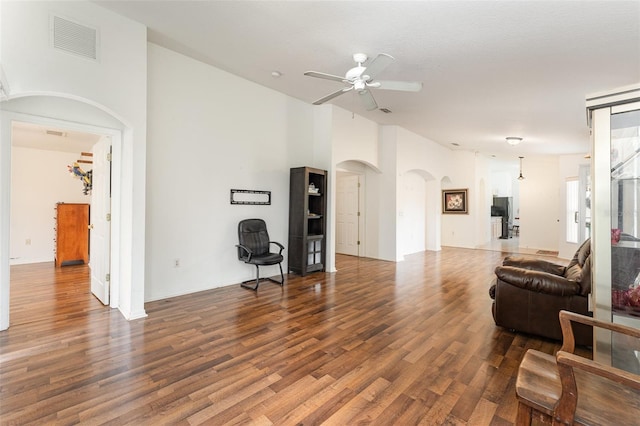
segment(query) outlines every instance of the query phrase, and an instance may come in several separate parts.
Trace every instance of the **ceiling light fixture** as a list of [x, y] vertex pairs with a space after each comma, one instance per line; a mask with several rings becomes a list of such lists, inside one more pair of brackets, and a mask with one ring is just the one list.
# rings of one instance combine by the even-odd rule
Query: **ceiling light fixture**
[[518, 180], [523, 180], [525, 179], [522, 173], [522, 159], [525, 158], [521, 156], [519, 157], [520, 161], [520, 173], [518, 177]]
[[513, 145], [518, 145], [521, 141], [522, 143], [523, 138], [519, 137], [506, 137], [506, 140], [508, 144]]

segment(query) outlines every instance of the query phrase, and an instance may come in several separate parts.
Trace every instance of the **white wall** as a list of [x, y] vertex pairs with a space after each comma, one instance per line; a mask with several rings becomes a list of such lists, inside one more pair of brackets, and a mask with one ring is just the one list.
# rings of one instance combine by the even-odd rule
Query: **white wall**
[[476, 185], [476, 180], [477, 176], [476, 171], [477, 167], [475, 154], [467, 151], [455, 151], [453, 154], [453, 160], [449, 164], [447, 176], [450, 178], [450, 182], [443, 186], [442, 189], [468, 189], [468, 214], [442, 214], [442, 245], [447, 246], [474, 248], [477, 246], [476, 235], [476, 227], [477, 225], [476, 216], [481, 215], [486, 218], [486, 212], [482, 212], [478, 211], [478, 204], [477, 197], [485, 195], [479, 194]]
[[356, 160], [375, 167], [379, 167], [378, 134], [378, 125], [374, 122], [352, 113], [338, 107], [332, 107], [332, 149], [333, 153], [332, 158], [333, 163], [337, 164], [345, 161]]
[[423, 170], [427, 172], [437, 180], [446, 175], [451, 170], [451, 166], [455, 158], [455, 153], [441, 145], [398, 126], [386, 126], [395, 128], [397, 133], [397, 138], [399, 143], [398, 150], [398, 167], [400, 172], [404, 172], [410, 170]]
[[[425, 199], [423, 211], [419, 214], [417, 212], [409, 213], [409, 218], [413, 218], [411, 222], [407, 221], [407, 216], [402, 217], [407, 230], [414, 228], [424, 229], [424, 249], [437, 251], [441, 249], [441, 223], [442, 219], [441, 210], [441, 190], [440, 179], [447, 173], [448, 165], [453, 162], [454, 155], [452, 151], [432, 141], [400, 127], [394, 126], [398, 140], [398, 172], [400, 176], [408, 172], [418, 173], [424, 179], [424, 195]], [[413, 247], [411, 235], [404, 231], [398, 234], [399, 243], [401, 247]], [[401, 203], [398, 208], [404, 215], [408, 207]]]
[[[112, 261], [112, 286], [117, 286], [120, 297], [118, 307], [125, 317], [132, 319], [144, 316], [144, 240], [146, 112], [147, 87], [146, 80], [146, 28], [142, 25], [105, 10], [89, 2], [2, 2], [0, 49], [0, 60], [11, 90], [10, 98], [35, 95], [50, 95], [70, 98], [86, 105], [93, 105], [117, 118], [124, 130], [123, 146], [113, 147], [119, 162], [116, 166], [121, 189], [113, 203], [118, 209], [114, 214], [114, 226], [118, 231], [116, 238], [120, 256]], [[51, 49], [49, 42], [49, 21], [51, 13], [56, 13], [79, 22], [100, 29], [100, 60], [94, 61]], [[3, 245], [8, 245], [9, 215], [9, 200], [3, 201], [0, 209]], [[0, 249], [0, 286], [8, 288], [8, 254]], [[0, 158], [8, 158], [10, 150], [10, 134], [3, 130], [0, 145]], [[0, 177], [0, 185], [3, 193], [9, 193], [8, 174]], [[47, 117], [67, 116], [66, 111], [46, 110]], [[0, 293], [0, 309], [5, 309], [9, 304], [2, 299], [4, 293]], [[8, 160], [2, 163], [3, 172], [11, 167]], [[78, 123], [86, 117], [75, 115]]]
[[[237, 242], [237, 224], [242, 219], [256, 217], [266, 220], [271, 239], [288, 245], [289, 168], [300, 166], [325, 167], [323, 163], [314, 162], [314, 107], [159, 46], [149, 44], [149, 140], [147, 152], [147, 223], [146, 300], [155, 300], [241, 282], [255, 277], [255, 267], [238, 261], [235, 246]], [[268, 206], [230, 205], [230, 189], [271, 190], [272, 204]], [[264, 276], [279, 274], [278, 266], [260, 268]], [[175, 267], [175, 259], [180, 259], [180, 267]]]
[[491, 184], [491, 163], [488, 158], [475, 153], [475, 172], [474, 193], [477, 195], [470, 200], [472, 212], [475, 222], [475, 233], [474, 238], [475, 248], [491, 241], [490, 206], [492, 205]]
[[379, 139], [380, 165], [381, 173], [375, 176], [374, 187], [378, 190], [373, 193], [373, 188], [367, 188], [368, 193], [374, 204], [378, 219], [376, 228], [377, 238], [376, 257], [383, 260], [396, 261], [402, 260], [402, 256], [398, 251], [398, 236], [397, 229], [398, 207], [397, 179], [398, 173], [398, 151], [397, 128], [393, 126], [381, 126]]
[[426, 180], [417, 172], [411, 171], [399, 176], [398, 205], [398, 251], [401, 256], [424, 251], [426, 247], [425, 243], [426, 229], [426, 209], [427, 201]]
[[76, 203], [90, 203], [91, 197], [82, 193], [83, 185], [80, 180], [71, 176], [67, 169], [67, 165], [71, 165], [78, 159], [78, 154], [20, 147], [13, 147], [11, 177], [12, 181], [11, 202], [11, 235], [10, 252], [11, 264], [21, 264], [53, 261], [55, 246], [55, 207], [57, 202]]
[[[380, 158], [379, 145], [379, 126], [374, 122], [335, 106], [324, 106], [331, 109], [331, 117], [324, 122], [329, 126], [330, 134], [328, 141], [332, 153], [330, 171], [331, 171], [329, 183], [331, 188], [330, 194], [331, 206], [335, 206], [335, 193], [336, 171], [345, 170], [359, 174], [364, 182], [363, 204], [364, 226], [361, 230], [363, 247], [361, 247], [361, 255], [366, 257], [380, 258], [379, 250], [380, 246], [379, 231], [380, 224], [379, 205], [379, 198], [381, 179], [379, 167]], [[331, 241], [335, 241], [335, 208], [329, 208], [329, 224], [332, 237]], [[335, 244], [328, 244], [328, 262], [332, 267], [335, 256]], [[320, 121], [316, 119], [316, 126]]]
[[499, 169], [501, 170], [493, 170], [491, 173], [491, 182], [492, 196], [503, 197], [513, 197], [513, 178], [514, 180], [513, 170]]

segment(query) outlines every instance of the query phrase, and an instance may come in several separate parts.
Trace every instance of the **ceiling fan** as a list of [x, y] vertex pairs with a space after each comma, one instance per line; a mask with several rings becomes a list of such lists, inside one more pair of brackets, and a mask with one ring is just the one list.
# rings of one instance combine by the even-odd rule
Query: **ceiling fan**
[[307, 76], [343, 82], [347, 86], [321, 98], [312, 103], [315, 105], [320, 105], [340, 95], [348, 92], [354, 89], [359, 95], [364, 105], [367, 110], [376, 110], [378, 106], [371, 92], [372, 88], [387, 90], [417, 92], [421, 90], [422, 86], [422, 82], [393, 81], [375, 80], [376, 76], [394, 61], [393, 57], [387, 54], [381, 53], [366, 66], [362, 65], [367, 61], [367, 55], [363, 53], [357, 53], [353, 55], [353, 59], [357, 64], [357, 66], [347, 71], [344, 77], [313, 71], [308, 71], [303, 74]]

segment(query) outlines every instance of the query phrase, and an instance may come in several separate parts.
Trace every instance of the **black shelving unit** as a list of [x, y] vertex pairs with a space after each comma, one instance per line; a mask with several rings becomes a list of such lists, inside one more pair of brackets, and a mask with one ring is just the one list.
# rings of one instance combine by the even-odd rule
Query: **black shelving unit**
[[304, 276], [308, 273], [318, 271], [325, 271], [326, 263], [326, 224], [327, 194], [327, 171], [308, 167], [298, 167], [290, 170], [289, 226], [288, 257], [288, 271]]

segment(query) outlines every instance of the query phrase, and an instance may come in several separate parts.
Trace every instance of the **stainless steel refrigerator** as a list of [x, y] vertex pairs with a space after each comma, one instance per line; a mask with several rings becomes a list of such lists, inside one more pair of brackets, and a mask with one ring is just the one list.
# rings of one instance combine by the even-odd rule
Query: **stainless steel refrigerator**
[[513, 224], [512, 197], [497, 197], [493, 196], [493, 205], [491, 209], [493, 215], [502, 217], [502, 230], [500, 238], [503, 239], [507, 239], [511, 237], [510, 232]]

